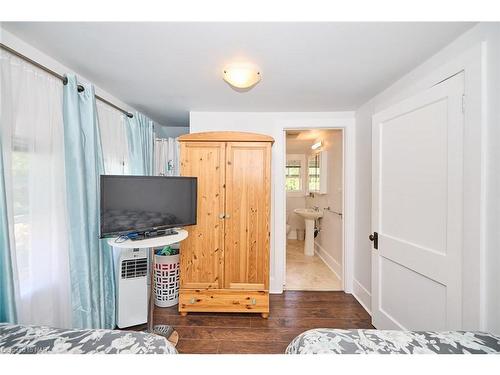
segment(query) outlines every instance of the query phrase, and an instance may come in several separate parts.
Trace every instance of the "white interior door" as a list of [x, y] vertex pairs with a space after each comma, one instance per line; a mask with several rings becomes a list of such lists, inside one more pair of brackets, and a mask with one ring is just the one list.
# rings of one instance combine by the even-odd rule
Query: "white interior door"
[[378, 241], [373, 241], [372, 252], [372, 313], [373, 325], [379, 329], [435, 330], [460, 329], [462, 325], [462, 280], [463, 166], [463, 107], [464, 77], [461, 73], [419, 94], [375, 115], [373, 121], [372, 230], [378, 234]]

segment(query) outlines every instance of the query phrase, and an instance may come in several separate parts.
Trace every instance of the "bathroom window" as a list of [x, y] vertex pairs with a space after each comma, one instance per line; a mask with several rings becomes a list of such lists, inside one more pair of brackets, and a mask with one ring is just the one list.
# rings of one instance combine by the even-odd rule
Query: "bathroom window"
[[290, 160], [286, 166], [286, 185], [287, 191], [301, 191], [301, 166], [299, 160]]
[[287, 155], [287, 158], [285, 170], [285, 178], [286, 190], [288, 195], [304, 195], [304, 190], [305, 160], [305, 155]]

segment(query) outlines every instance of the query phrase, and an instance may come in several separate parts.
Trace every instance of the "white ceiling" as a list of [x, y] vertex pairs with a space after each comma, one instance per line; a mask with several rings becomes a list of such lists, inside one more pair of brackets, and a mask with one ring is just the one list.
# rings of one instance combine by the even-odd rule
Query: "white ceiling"
[[[187, 126], [189, 111], [331, 111], [355, 109], [443, 47], [473, 25], [472, 23], [186, 23], [61, 23], [14, 22], [2, 24], [7, 30], [90, 79], [98, 86], [165, 125]], [[237, 60], [243, 60], [258, 64], [262, 73], [262, 81], [248, 92], [238, 92], [229, 87], [222, 79], [221, 71], [225, 64]]]
[[315, 143], [319, 141], [325, 142], [326, 139], [328, 139], [330, 134], [336, 132], [343, 132], [339, 129], [310, 129], [312, 130], [287, 131], [286, 140], [286, 154], [309, 154], [311, 151], [311, 146]]

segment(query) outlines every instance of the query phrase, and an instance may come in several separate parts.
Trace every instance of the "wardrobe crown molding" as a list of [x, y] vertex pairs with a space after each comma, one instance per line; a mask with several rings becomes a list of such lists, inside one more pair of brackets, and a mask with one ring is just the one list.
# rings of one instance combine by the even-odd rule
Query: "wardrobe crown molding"
[[201, 142], [205, 141], [210, 142], [214, 142], [218, 141], [223, 142], [267, 142], [274, 143], [274, 139], [270, 136], [261, 134], [246, 132], [224, 131], [218, 131], [216, 132], [203, 132], [186, 134], [177, 138], [179, 142], [197, 141]]

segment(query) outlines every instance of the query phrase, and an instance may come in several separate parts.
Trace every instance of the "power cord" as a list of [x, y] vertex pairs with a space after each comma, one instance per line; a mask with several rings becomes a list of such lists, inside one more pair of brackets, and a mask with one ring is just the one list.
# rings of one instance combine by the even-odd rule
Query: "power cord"
[[116, 243], [122, 243], [128, 240], [129, 239], [128, 235], [121, 235], [117, 237], [114, 241]]

